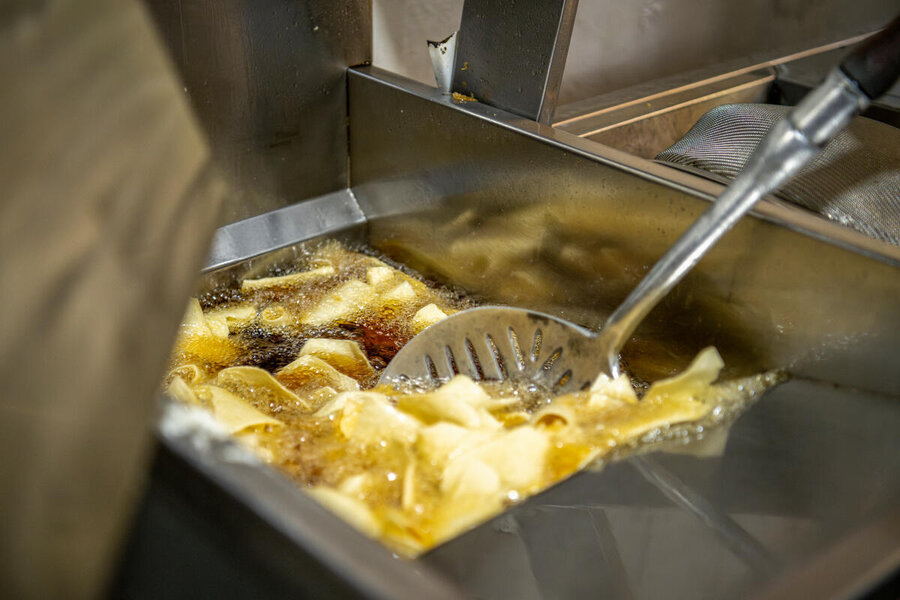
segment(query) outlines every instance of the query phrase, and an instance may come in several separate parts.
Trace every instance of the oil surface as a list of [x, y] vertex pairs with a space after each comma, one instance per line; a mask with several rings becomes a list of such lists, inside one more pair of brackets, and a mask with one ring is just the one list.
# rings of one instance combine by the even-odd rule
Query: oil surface
[[436, 319], [473, 305], [470, 300], [427, 283], [367, 252], [350, 251], [334, 242], [304, 249], [295, 267], [204, 294], [188, 310], [172, 358], [167, 383], [172, 396], [205, 408], [231, 427], [236, 437], [362, 531], [381, 540], [401, 555], [414, 556], [596, 461], [674, 441], [701, 438], [708, 429], [731, 421], [760, 393], [782, 380], [781, 373], [767, 373], [731, 382], [712, 384], [722, 365], [715, 350], [704, 351], [691, 367], [689, 376], [661, 388], [626, 380], [598, 382], [591, 391], [557, 397], [531, 382], [473, 382], [460, 376], [440, 388], [411, 382], [396, 387], [374, 386], [387, 363], [424, 324], [424, 314]]

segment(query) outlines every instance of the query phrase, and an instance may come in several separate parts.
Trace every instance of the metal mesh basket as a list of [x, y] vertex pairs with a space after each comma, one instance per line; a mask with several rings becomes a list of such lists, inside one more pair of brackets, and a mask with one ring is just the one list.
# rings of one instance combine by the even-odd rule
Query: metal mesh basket
[[[858, 116], [849, 127], [828, 144], [822, 153], [790, 182], [776, 192], [777, 196], [880, 240], [900, 246], [900, 129]], [[760, 104], [734, 104], [717, 107], [705, 114], [683, 138], [657, 156], [656, 160], [685, 169], [722, 182], [730, 181], [737, 175], [752, 152], [773, 125], [789, 111], [790, 107]]]

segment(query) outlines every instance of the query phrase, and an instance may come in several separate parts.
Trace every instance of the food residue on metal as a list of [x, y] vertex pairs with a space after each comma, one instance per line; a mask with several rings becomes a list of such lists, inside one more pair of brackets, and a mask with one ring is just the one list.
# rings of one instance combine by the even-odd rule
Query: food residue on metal
[[452, 95], [453, 100], [460, 103], [465, 102], [477, 102], [477, 100], [474, 96], [468, 95], [463, 94], [458, 92], [453, 92]]

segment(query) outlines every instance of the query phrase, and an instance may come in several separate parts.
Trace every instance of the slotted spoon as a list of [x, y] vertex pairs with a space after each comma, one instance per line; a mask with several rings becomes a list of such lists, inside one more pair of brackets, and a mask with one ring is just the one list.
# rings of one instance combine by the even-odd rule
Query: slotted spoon
[[598, 334], [557, 317], [521, 308], [489, 306], [462, 311], [423, 330], [394, 357], [379, 380], [389, 383], [403, 378], [442, 381], [460, 372], [478, 380], [529, 379], [559, 394], [585, 389], [601, 371], [614, 378], [619, 375], [619, 351], [646, 315], [708, 251], [723, 234], [763, 196], [783, 184], [813, 158], [835, 134], [844, 128], [854, 115], [891, 87], [900, 71], [900, 19], [895, 19], [884, 31], [866, 41], [829, 74], [826, 80], [771, 129], [750, 158], [742, 172], [667, 252], [609, 318]]

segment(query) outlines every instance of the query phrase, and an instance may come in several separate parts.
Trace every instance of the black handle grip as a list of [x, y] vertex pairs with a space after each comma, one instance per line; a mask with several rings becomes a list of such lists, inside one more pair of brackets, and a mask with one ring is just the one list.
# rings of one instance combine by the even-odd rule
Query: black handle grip
[[864, 41], [843, 60], [840, 67], [844, 74], [854, 81], [865, 94], [871, 99], [879, 97], [891, 87], [900, 75], [900, 16], [897, 16], [885, 29]]

